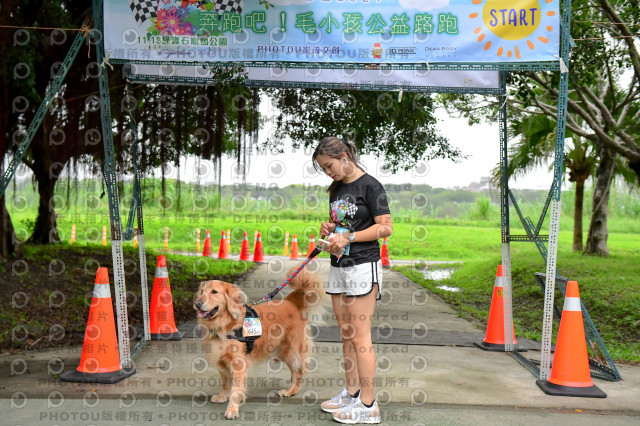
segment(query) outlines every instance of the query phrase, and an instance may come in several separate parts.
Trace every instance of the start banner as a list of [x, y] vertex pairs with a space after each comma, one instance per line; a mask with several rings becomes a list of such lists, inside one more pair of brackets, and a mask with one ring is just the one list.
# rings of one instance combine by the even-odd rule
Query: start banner
[[255, 66], [272, 62], [336, 64], [370, 64], [477, 63], [558, 61], [560, 25], [559, 0], [104, 0], [105, 49], [109, 58], [133, 62], [190, 62], [203, 64], [215, 62], [237, 62]]

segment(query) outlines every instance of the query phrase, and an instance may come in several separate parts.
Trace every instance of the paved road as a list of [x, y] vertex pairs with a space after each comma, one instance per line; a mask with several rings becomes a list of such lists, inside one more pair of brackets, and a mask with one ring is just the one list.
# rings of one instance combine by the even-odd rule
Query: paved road
[[[288, 425], [302, 425], [306, 426], [339, 424], [316, 406], [297, 404], [270, 405], [264, 402], [249, 402], [242, 407], [240, 419], [233, 421], [223, 419], [224, 406], [207, 403], [202, 407], [199, 403], [180, 399], [158, 403], [154, 400], [123, 401], [91, 398], [86, 400], [70, 399], [63, 401], [55, 398], [50, 401], [45, 399], [32, 400], [22, 409], [18, 408], [23, 402], [16, 400], [12, 409], [10, 401], [0, 399], [0, 409], [4, 413], [2, 425], [43, 426], [47, 425], [86, 426], [91, 424], [108, 426], [115, 425], [174, 425], [189, 426], [230, 424], [234, 426], [255, 425], [283, 426]], [[606, 424], [610, 426], [639, 424], [640, 417], [621, 413], [580, 412], [567, 410], [547, 409], [528, 410], [509, 407], [445, 406], [435, 405], [419, 407], [412, 407], [406, 404], [393, 404], [381, 408], [383, 424], [403, 426], [440, 425], [490, 425], [503, 424], [528, 426], [534, 424], [589, 426]]]
[[[474, 325], [458, 317], [450, 307], [397, 272], [385, 271], [383, 287], [384, 294], [376, 309], [374, 337], [377, 356], [377, 399], [382, 404], [383, 420], [390, 424], [531, 424], [537, 422], [584, 425], [595, 424], [640, 424], [640, 367], [618, 366], [623, 380], [615, 383], [594, 379], [595, 383], [609, 395], [606, 399], [553, 397], [543, 394], [535, 384], [535, 378], [508, 354], [485, 352], [468, 345], [469, 338], [484, 335]], [[5, 415], [0, 420], [0, 425], [66, 425], [157, 424], [178, 425], [219, 424], [225, 407], [206, 402], [205, 396], [209, 397], [220, 389], [220, 380], [213, 368], [207, 366], [201, 341], [196, 338], [186, 338], [179, 342], [151, 342], [136, 360], [137, 374], [115, 385], [63, 383], [55, 378], [62, 372], [77, 368], [81, 349], [77, 347], [0, 356], [0, 408]], [[332, 418], [319, 412], [318, 402], [332, 396], [342, 388], [345, 379], [340, 367], [341, 344], [331, 337], [335, 330], [335, 318], [327, 313], [321, 340], [314, 347], [315, 368], [304, 376], [301, 392], [284, 403], [275, 397], [276, 391], [287, 386], [290, 374], [281, 363], [274, 361], [255, 367], [250, 374], [248, 402], [242, 409], [240, 422], [226, 422], [233, 425], [300, 425], [333, 424]], [[253, 299], [258, 299], [284, 280], [286, 272], [297, 261], [285, 261], [259, 266], [237, 284]], [[385, 343], [383, 338], [391, 328], [400, 332], [393, 342]], [[318, 273], [327, 274], [327, 262], [319, 262]], [[534, 358], [540, 353], [530, 350], [526, 356]], [[488, 289], [492, 289], [493, 277], [488, 277]]]

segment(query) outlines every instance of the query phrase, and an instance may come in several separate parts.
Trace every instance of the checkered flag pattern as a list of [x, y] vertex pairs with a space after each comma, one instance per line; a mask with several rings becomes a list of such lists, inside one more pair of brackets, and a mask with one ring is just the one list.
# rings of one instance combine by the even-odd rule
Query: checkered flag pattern
[[156, 17], [157, 0], [129, 0], [130, 7], [132, 11], [135, 15], [135, 21], [141, 23], [149, 19]]
[[347, 201], [345, 203], [345, 207], [347, 215], [352, 218], [353, 218], [358, 208], [356, 204], [351, 203]]
[[216, 5], [216, 9], [220, 15], [225, 12], [230, 12], [241, 13], [243, 8], [243, 0], [215, 0]]

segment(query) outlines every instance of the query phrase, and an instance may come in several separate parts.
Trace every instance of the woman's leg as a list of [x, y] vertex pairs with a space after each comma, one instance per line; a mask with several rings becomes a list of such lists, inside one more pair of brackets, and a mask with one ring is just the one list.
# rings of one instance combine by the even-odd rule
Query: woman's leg
[[353, 302], [352, 298], [347, 298], [341, 295], [331, 295], [333, 307], [337, 320], [343, 343], [343, 354], [346, 382], [346, 388], [350, 395], [354, 395], [359, 390], [359, 379], [358, 370], [356, 362], [356, 358], [355, 349], [352, 343], [352, 339], [355, 334], [355, 328], [352, 320], [349, 319], [347, 310]]
[[372, 344], [371, 331], [372, 316], [374, 312], [376, 299], [379, 287], [375, 285], [372, 291], [367, 295], [355, 297], [351, 297], [353, 303], [349, 305], [345, 306], [347, 313], [347, 317], [351, 318], [355, 333], [351, 340], [352, 345], [355, 352], [356, 362], [361, 391], [360, 396], [361, 401], [368, 405], [372, 403], [374, 399], [374, 383], [376, 364], [376, 359]]

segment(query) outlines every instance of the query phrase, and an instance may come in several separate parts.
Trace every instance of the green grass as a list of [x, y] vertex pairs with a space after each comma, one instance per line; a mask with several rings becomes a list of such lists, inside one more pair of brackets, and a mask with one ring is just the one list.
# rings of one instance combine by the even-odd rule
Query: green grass
[[[18, 273], [13, 273], [14, 262], [0, 262], [0, 275], [12, 277], [3, 283], [2, 290], [13, 297], [0, 298], [0, 349], [37, 349], [54, 346], [80, 344], [83, 340], [97, 267], [102, 266], [108, 267], [111, 283], [113, 283], [113, 265], [111, 251], [98, 246], [84, 247], [59, 244], [55, 245], [25, 246], [23, 255], [27, 265], [25, 270], [18, 262]], [[254, 263], [167, 254], [166, 258], [170, 277], [175, 317], [178, 324], [196, 318], [192, 307], [193, 297], [201, 281], [207, 279], [218, 279], [233, 282], [253, 267]], [[129, 324], [141, 330], [142, 312], [138, 249], [124, 248], [125, 278]], [[150, 295], [153, 286], [158, 252], [147, 251], [147, 284]], [[59, 340], [51, 327], [57, 324], [64, 325], [64, 336]], [[115, 313], [115, 291], [112, 284], [111, 294]], [[50, 273], [52, 264], [56, 273]]]
[[[640, 362], [640, 290], [638, 283], [640, 276], [637, 266], [638, 252], [638, 240], [636, 235], [635, 248], [627, 249], [617, 245], [619, 241], [631, 246], [635, 243], [632, 238], [621, 236], [610, 241], [613, 255], [606, 259], [573, 253], [563, 243], [558, 254], [558, 274], [579, 281], [581, 298], [614, 360], [635, 363]], [[460, 316], [476, 323], [486, 329], [497, 265], [501, 263], [501, 252], [495, 247], [470, 259], [457, 267], [451, 278], [440, 281], [424, 279], [422, 270], [417, 267], [401, 267], [395, 268], [411, 279], [442, 298], [456, 309]], [[545, 266], [539, 253], [529, 245], [512, 246], [513, 317], [517, 336], [540, 340], [541, 336], [544, 295], [534, 276], [535, 272], [545, 272]], [[461, 288], [459, 292], [452, 292], [439, 289], [439, 285]], [[562, 295], [556, 291], [556, 305], [562, 307]], [[479, 249], [487, 246], [482, 244]]]
[[[226, 277], [229, 281], [242, 272], [243, 263], [221, 262], [198, 257], [180, 256], [174, 252], [196, 252], [195, 229], [201, 228], [201, 248], [207, 228], [211, 230], [213, 251], [217, 253], [221, 230], [232, 229], [231, 253], [238, 253], [245, 230], [252, 245], [254, 229], [260, 230], [266, 254], [282, 254], [285, 231], [297, 234], [300, 250], [305, 253], [310, 233], [317, 238], [320, 221], [327, 220], [324, 199], [312, 210], [303, 210], [300, 192], [289, 187], [279, 189], [285, 198], [284, 209], [270, 208], [264, 197], [272, 192], [263, 189], [246, 192], [247, 197], [256, 196], [264, 199], [250, 199], [245, 208], [232, 210], [230, 197], [223, 196], [222, 209], [192, 207], [197, 191], [187, 185], [182, 197], [183, 213], [162, 210], [159, 203], [161, 195], [157, 183], [154, 188], [148, 185], [145, 195], [145, 236], [147, 249], [155, 254], [163, 252], [164, 227], [170, 228], [168, 259], [176, 264], [171, 286], [181, 300], [189, 299], [198, 280], [212, 276]], [[409, 203], [393, 205], [394, 235], [388, 239], [391, 259], [461, 261], [461, 265], [450, 280], [438, 283], [423, 279], [421, 271], [404, 268], [403, 272], [453, 305], [461, 315], [484, 326], [487, 318], [496, 268], [500, 261], [500, 219], [498, 206], [484, 198], [474, 198], [469, 203], [442, 198], [457, 216], [448, 218], [430, 212], [408, 209]], [[640, 252], [640, 203], [633, 194], [617, 193], [612, 196], [608, 226], [610, 258], [589, 257], [571, 252], [573, 223], [572, 212], [572, 191], [563, 192], [558, 251], [558, 273], [579, 281], [583, 300], [612, 355], [617, 361], [640, 362], [639, 324], [640, 270], [637, 265]], [[100, 190], [83, 189], [71, 197], [73, 204], [58, 210], [58, 229], [65, 244], [42, 248], [25, 245], [25, 259], [37, 266], [32, 269], [46, 275], [49, 261], [59, 256], [58, 250], [86, 253], [99, 257], [108, 264], [111, 254], [110, 247], [101, 247], [102, 226], [110, 223], [105, 197], [89, 209], [82, 200], [92, 194], [99, 195]], [[533, 272], [544, 272], [546, 266], [532, 243], [512, 243], [514, 298], [514, 318], [517, 336], [540, 339], [543, 295], [533, 276]], [[8, 206], [19, 239], [24, 240], [31, 234], [37, 205], [32, 201]], [[536, 223], [541, 207], [540, 201], [522, 202], [522, 212]], [[7, 319], [7, 310], [0, 311], [0, 326], [9, 331], [17, 319], [24, 322], [28, 316]], [[511, 234], [524, 234], [515, 210], [511, 209]], [[62, 275], [71, 282], [79, 266], [73, 263]], [[72, 246], [68, 244], [72, 222], [77, 226], [77, 242]], [[126, 241], [125, 253], [137, 263], [137, 251], [132, 251], [132, 241]], [[440, 284], [462, 288], [460, 293], [446, 292], [435, 288]], [[121, 203], [121, 218], [126, 222], [128, 207], [126, 200]], [[411, 200], [410, 193], [393, 194], [398, 199]], [[0, 263], [0, 272], [11, 273], [10, 265]], [[213, 200], [212, 188], [202, 188], [203, 194]], [[84, 291], [93, 284], [92, 277], [85, 277]], [[148, 261], [152, 277], [155, 260], [152, 255]], [[549, 228], [548, 219], [543, 224], [541, 233], [546, 234]], [[28, 288], [35, 287], [36, 279], [23, 283]], [[175, 192], [175, 187], [168, 183], [168, 195]], [[588, 217], [584, 218], [585, 239], [588, 226]], [[57, 286], [52, 282], [46, 289], [53, 291]], [[77, 300], [79, 295], [70, 294], [68, 300]], [[321, 187], [315, 192], [327, 197]], [[434, 205], [439, 194], [431, 196]], [[586, 208], [590, 198], [585, 196]], [[48, 297], [44, 290], [41, 297]], [[70, 263], [83, 261], [79, 258]]]

